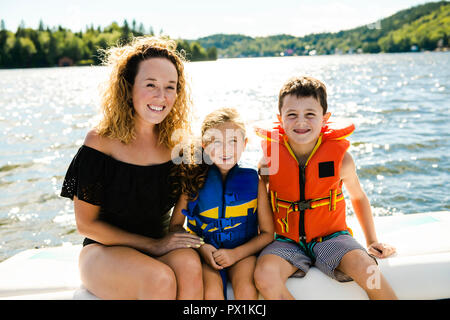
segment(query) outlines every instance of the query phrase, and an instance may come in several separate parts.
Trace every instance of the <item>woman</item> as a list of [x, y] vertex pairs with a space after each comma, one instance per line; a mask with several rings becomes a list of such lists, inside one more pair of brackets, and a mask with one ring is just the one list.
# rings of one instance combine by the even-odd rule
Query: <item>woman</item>
[[201, 264], [197, 253], [192, 249], [202, 244], [201, 238], [187, 233], [167, 233], [170, 216], [169, 211], [177, 199], [172, 191], [174, 166], [171, 160], [171, 150], [177, 142], [170, 139], [174, 130], [190, 128], [188, 120], [190, 101], [187, 91], [182, 58], [175, 52], [175, 42], [151, 37], [142, 37], [125, 46], [112, 48], [106, 51], [105, 61], [111, 68], [111, 75], [102, 96], [103, 118], [97, 127], [88, 133], [84, 142], [69, 167], [60, 195], [73, 199], [77, 230], [86, 237], [79, 259], [81, 280], [86, 288], [101, 299], [201, 299], [203, 294]]

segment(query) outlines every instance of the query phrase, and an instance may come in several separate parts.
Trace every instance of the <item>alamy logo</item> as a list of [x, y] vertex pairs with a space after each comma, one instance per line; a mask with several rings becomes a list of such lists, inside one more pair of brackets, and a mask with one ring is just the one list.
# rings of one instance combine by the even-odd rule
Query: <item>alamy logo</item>
[[[175, 164], [200, 164], [205, 163], [209, 165], [215, 164], [223, 164], [232, 161], [237, 150], [243, 150], [244, 139], [240, 138], [234, 139], [236, 136], [236, 130], [228, 129], [223, 132], [216, 129], [208, 129], [201, 139], [194, 140], [183, 130], [179, 129], [174, 132], [172, 136], [172, 141], [178, 141], [171, 153], [172, 162]], [[263, 160], [259, 164], [260, 175], [272, 175], [277, 173], [279, 168], [279, 151], [280, 145], [278, 141], [274, 139], [269, 139], [264, 142], [265, 148]], [[272, 136], [279, 137], [278, 130], [271, 131]], [[214, 157], [214, 163], [210, 156], [218, 154], [223, 155], [219, 157]]]
[[369, 289], [373, 290], [374, 289], [380, 289], [381, 287], [381, 273], [379, 269], [376, 265], [372, 265], [367, 268], [367, 273], [371, 275], [366, 279], [366, 284], [368, 288]]

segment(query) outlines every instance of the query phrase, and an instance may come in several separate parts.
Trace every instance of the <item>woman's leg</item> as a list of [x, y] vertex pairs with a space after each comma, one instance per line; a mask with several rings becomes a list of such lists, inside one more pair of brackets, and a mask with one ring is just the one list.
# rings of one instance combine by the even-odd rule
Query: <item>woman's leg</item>
[[284, 259], [274, 254], [267, 254], [258, 258], [254, 275], [255, 285], [263, 297], [268, 300], [294, 300], [294, 298], [288, 290], [286, 284], [287, 279], [299, 269]]
[[235, 300], [258, 300], [258, 293], [254, 281], [254, 276], [253, 278], [256, 262], [256, 256], [250, 256], [239, 261], [233, 265], [228, 269], [228, 274], [230, 278], [233, 289]]
[[205, 263], [203, 263], [203, 275], [204, 297], [205, 300], [224, 300], [223, 287], [222, 279], [220, 273]]
[[157, 259], [171, 267], [175, 274], [177, 283], [177, 300], [186, 300], [203, 299], [202, 265], [198, 253], [192, 249], [178, 249], [170, 252], [165, 255], [158, 258]]
[[132, 248], [123, 246], [104, 246], [100, 244], [91, 244], [84, 247], [81, 251], [79, 259], [79, 266], [81, 279], [85, 287], [96, 296], [102, 299], [175, 299], [177, 292], [176, 280], [175, 275], [171, 268], [166, 264], [142, 253]]

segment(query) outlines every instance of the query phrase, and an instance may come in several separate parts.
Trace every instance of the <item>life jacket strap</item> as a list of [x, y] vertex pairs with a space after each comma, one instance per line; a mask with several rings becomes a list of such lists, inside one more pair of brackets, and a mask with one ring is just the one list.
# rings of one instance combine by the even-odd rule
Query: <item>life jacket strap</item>
[[277, 193], [275, 191], [271, 191], [271, 200], [272, 208], [274, 212], [279, 212], [279, 207], [286, 208], [288, 212], [297, 211], [303, 211], [309, 209], [313, 209], [321, 206], [328, 205], [329, 207], [329, 211], [335, 211], [337, 202], [342, 201], [344, 198], [343, 192], [338, 193], [338, 189], [330, 190], [329, 196], [325, 197], [319, 198], [300, 201], [291, 201], [282, 199], [277, 197]]
[[[197, 232], [196, 233], [202, 230], [204, 224], [203, 222], [198, 216], [190, 214], [188, 210], [184, 209], [182, 209], [182, 214], [186, 216], [188, 219], [189, 224], [190, 224], [195, 228], [191, 231]], [[202, 229], [200, 229], [201, 227]]]
[[246, 222], [247, 218], [246, 216], [242, 216], [244, 217], [225, 218], [221, 218], [209, 223], [204, 229], [205, 232], [217, 232], [236, 227], [242, 223]]
[[229, 203], [232, 202], [237, 201], [238, 197], [236, 193], [225, 193], [224, 195], [225, 203]]
[[184, 209], [181, 210], [182, 214], [191, 219], [192, 219], [195, 217], [191, 214], [190, 214], [188, 210]]
[[275, 191], [270, 190], [270, 200], [273, 212], [279, 212], [279, 210], [277, 198], [277, 192]]
[[228, 193], [224, 193], [224, 199], [226, 204], [232, 203], [243, 199], [247, 199], [248, 197], [249, 196], [243, 193], [244, 192], [239, 193], [233, 192], [226, 192]]
[[325, 241], [331, 239], [340, 235], [344, 235], [345, 234], [349, 235], [353, 237], [353, 233], [351, 229], [352, 228], [349, 228], [346, 230], [335, 232], [329, 235], [321, 237], [316, 237], [311, 241], [316, 243]]
[[226, 233], [221, 232], [217, 232], [213, 234], [212, 237], [215, 241], [215, 242], [220, 244], [221, 243], [225, 241], [232, 241], [233, 239], [233, 233], [230, 232]]

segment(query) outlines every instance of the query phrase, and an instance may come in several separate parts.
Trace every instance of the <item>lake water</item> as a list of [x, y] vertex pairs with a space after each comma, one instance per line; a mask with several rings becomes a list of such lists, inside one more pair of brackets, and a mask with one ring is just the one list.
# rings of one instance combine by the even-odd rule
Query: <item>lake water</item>
[[[196, 115], [195, 129], [204, 115], [216, 108], [224, 106], [236, 107], [248, 122], [249, 132], [254, 125], [266, 125], [275, 120], [278, 92], [285, 80], [294, 75], [311, 75], [324, 81], [328, 87], [329, 109], [335, 118], [349, 118], [356, 124], [356, 131], [350, 138], [351, 146], [350, 150], [357, 164], [360, 180], [372, 204], [374, 215], [409, 214], [450, 209], [448, 186], [450, 182], [450, 117], [449, 113], [450, 89], [450, 53], [415, 53], [411, 54], [391, 54], [237, 59], [189, 63], [186, 68], [190, 78]], [[83, 238], [76, 231], [72, 201], [58, 196], [68, 166], [88, 131], [98, 120], [98, 87], [107, 77], [107, 67], [72, 67], [42, 69], [0, 70], [0, 261], [22, 250], [36, 247], [57, 246], [66, 242], [81, 243]], [[246, 165], [254, 167], [260, 156], [259, 139], [252, 134], [242, 161]]]

